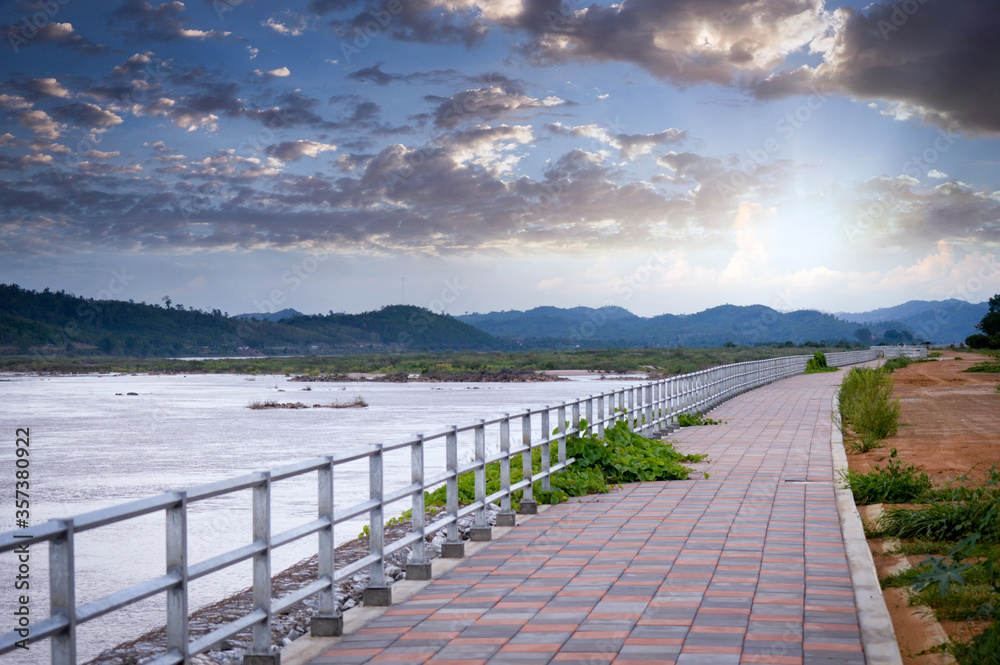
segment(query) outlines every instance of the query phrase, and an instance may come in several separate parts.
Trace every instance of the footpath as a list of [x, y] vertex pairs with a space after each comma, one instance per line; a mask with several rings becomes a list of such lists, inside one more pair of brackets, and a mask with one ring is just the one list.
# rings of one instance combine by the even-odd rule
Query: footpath
[[750, 392], [724, 403], [710, 414], [725, 424], [680, 429], [671, 436], [683, 452], [709, 454], [691, 480], [638, 484], [554, 506], [519, 525], [410, 597], [339, 641], [310, 662], [314, 665], [348, 665], [366, 663], [430, 663], [436, 665], [542, 665], [546, 663], [720, 665], [747, 663], [782, 665], [866, 664], [851, 572], [841, 526], [834, 483], [831, 406], [842, 372], [792, 377]]

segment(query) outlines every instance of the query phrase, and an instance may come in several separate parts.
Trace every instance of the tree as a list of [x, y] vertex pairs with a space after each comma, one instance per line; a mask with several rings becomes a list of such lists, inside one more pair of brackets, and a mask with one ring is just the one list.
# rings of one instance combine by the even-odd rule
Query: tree
[[989, 299], [989, 310], [975, 327], [982, 332], [981, 334], [973, 335], [966, 339], [966, 344], [974, 348], [1000, 348], [1000, 294], [997, 294]]
[[865, 343], [871, 343], [873, 336], [871, 330], [868, 328], [860, 328], [855, 331], [854, 335], [860, 342]]
[[169, 310], [170, 308], [171, 310], [172, 300], [169, 295], [165, 295], [161, 300], [165, 303], [165, 308]]

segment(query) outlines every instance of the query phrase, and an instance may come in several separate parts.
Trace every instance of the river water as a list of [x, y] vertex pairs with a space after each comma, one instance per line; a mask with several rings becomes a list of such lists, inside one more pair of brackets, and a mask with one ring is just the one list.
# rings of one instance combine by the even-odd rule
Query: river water
[[[590, 375], [563, 382], [451, 384], [411, 383], [299, 383], [280, 376], [204, 375], [85, 375], [66, 377], [0, 376], [0, 461], [0, 533], [15, 528], [15, 429], [30, 428], [30, 524], [67, 517], [133, 500], [376, 443], [386, 443], [494, 417], [636, 385], [640, 378], [597, 381]], [[76, 604], [89, 602], [164, 573], [165, 527], [162, 512], [76, 535]], [[250, 490], [192, 503], [189, 510], [188, 561], [197, 562], [251, 542]], [[79, 627], [79, 661], [166, 622], [162, 594]], [[310, 475], [273, 484], [272, 519], [274, 534], [315, 518], [316, 476]], [[191, 583], [191, 610], [251, 585], [249, 561]], [[34, 621], [48, 616], [47, 545], [31, 548], [29, 606]], [[368, 491], [366, 460], [338, 469], [335, 479], [338, 510], [364, 500]], [[9, 553], [0, 555], [0, 635], [14, 629], [16, 558]], [[246, 405], [255, 399], [320, 404], [351, 401], [360, 394], [369, 404], [368, 408], [250, 410]], [[409, 452], [386, 455], [386, 491], [409, 484]], [[275, 551], [273, 573], [315, 553], [315, 536]], [[4, 662], [47, 663], [47, 642], [0, 656]], [[426, 452], [430, 475], [443, 468], [443, 446], [438, 442]], [[337, 543], [356, 537], [366, 518], [337, 527]], [[461, 460], [472, 457], [471, 439], [463, 438]], [[409, 506], [402, 501], [394, 506], [396, 514]], [[520, 428], [511, 427], [512, 441], [520, 436]]]

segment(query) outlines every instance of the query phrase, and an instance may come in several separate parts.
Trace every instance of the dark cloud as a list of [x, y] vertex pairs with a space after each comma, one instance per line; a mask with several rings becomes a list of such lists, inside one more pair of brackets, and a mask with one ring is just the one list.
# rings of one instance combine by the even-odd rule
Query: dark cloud
[[83, 102], [75, 102], [70, 104], [58, 106], [52, 109], [53, 116], [68, 123], [79, 125], [88, 129], [104, 130], [124, 122], [121, 117], [94, 104]]
[[0, 24], [0, 37], [12, 47], [18, 50], [33, 43], [53, 43], [59, 46], [65, 47], [86, 55], [97, 55], [108, 51], [108, 46], [98, 44], [80, 35], [70, 23], [54, 22], [48, 23], [40, 28], [31, 27], [29, 30], [23, 22], [19, 24]]
[[408, 74], [399, 74], [383, 72], [381, 68], [384, 63], [378, 61], [375, 65], [357, 70], [348, 74], [347, 78], [364, 82], [370, 82], [382, 86], [398, 81], [410, 83], [416, 83], [435, 84], [451, 82], [462, 79], [471, 80], [461, 75], [458, 71], [453, 69], [439, 70], [433, 70], [425, 72], [415, 72]]
[[766, 99], [794, 94], [809, 94], [813, 91], [836, 92], [862, 98], [885, 100], [895, 105], [887, 111], [903, 117], [915, 114], [932, 123], [974, 132], [1000, 133], [1000, 17], [1000, 4], [975, 0], [956, 0], [946, 3], [931, 2], [904, 4], [884, 2], [859, 12], [847, 8], [840, 10], [844, 22], [822, 64], [772, 75], [756, 82], [749, 88], [757, 97]]
[[370, 40], [372, 34], [388, 33], [397, 40], [439, 44], [462, 44], [468, 47], [480, 45], [490, 31], [487, 24], [480, 19], [480, 13], [474, 5], [470, 4], [463, 8], [452, 5], [444, 6], [437, 0], [408, 0], [390, 5], [380, 0], [365, 0], [357, 2], [343, 2], [339, 0], [312, 0], [310, 10], [320, 15], [343, 11], [349, 9], [356, 12], [352, 18], [331, 20], [330, 25], [342, 39], [353, 40], [358, 34]]
[[426, 95], [425, 100], [438, 104], [433, 114], [434, 124], [438, 127], [451, 129], [468, 120], [481, 121], [493, 120], [526, 111], [549, 110], [573, 105], [573, 103], [554, 96], [535, 98], [528, 96], [515, 81], [503, 77], [482, 87], [461, 91], [448, 98]]
[[157, 41], [170, 41], [180, 39], [196, 39], [215, 38], [227, 36], [227, 32], [215, 30], [205, 31], [187, 27], [193, 19], [183, 15], [185, 5], [178, 0], [171, 0], [155, 6], [144, 0], [124, 0], [120, 6], [108, 14], [108, 25], [116, 29], [122, 37], [136, 42]]

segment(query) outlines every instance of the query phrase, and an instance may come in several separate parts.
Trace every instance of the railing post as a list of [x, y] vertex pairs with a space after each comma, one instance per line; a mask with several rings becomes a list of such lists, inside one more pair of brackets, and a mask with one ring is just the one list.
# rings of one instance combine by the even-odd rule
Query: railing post
[[524, 488], [522, 498], [519, 504], [519, 512], [522, 514], [537, 514], [537, 502], [534, 500], [531, 480], [533, 473], [532, 464], [531, 437], [531, 417], [530, 410], [527, 410], [524, 416], [522, 416], [522, 443], [527, 449], [522, 452], [522, 470], [523, 480], [528, 480], [528, 485]]
[[566, 447], [567, 443], [566, 432], [566, 404], [564, 401], [558, 408], [557, 413], [559, 437], [557, 445], [558, 464], [565, 464], [567, 457], [567, 452]]
[[416, 440], [411, 448], [411, 483], [419, 487], [413, 495], [411, 501], [411, 518], [412, 530], [414, 534], [419, 534], [420, 539], [411, 546], [411, 551], [406, 569], [406, 580], [430, 580], [432, 576], [432, 564], [427, 558], [425, 549], [426, 535], [426, 510], [424, 492], [424, 439], [423, 434], [418, 434]]
[[486, 522], [486, 476], [485, 426], [484, 421], [480, 420], [474, 431], [475, 459], [476, 467], [474, 471], [475, 499], [479, 506], [474, 513], [474, 523], [470, 530], [470, 540], [478, 542], [488, 542], [492, 540], [492, 529]]
[[629, 387], [627, 398], [628, 402], [627, 407], [627, 418], [628, 426], [630, 431], [635, 431], [638, 426], [638, 420], [637, 415], [635, 412], [635, 387]]
[[63, 615], [68, 621], [68, 626], [51, 638], [51, 653], [52, 665], [76, 665], [76, 635], [74, 537], [74, 525], [72, 519], [61, 520], [64, 530], [62, 534], [52, 539], [49, 546], [49, 558], [50, 614], [54, 616]]
[[597, 408], [598, 438], [604, 438], [605, 423], [604, 420], [604, 410], [605, 396], [602, 394], [598, 396]]
[[331, 525], [318, 533], [318, 578], [328, 580], [330, 586], [319, 593], [317, 600], [317, 614], [311, 618], [310, 634], [314, 637], [327, 637], [338, 636], [343, 633], [343, 618], [336, 601], [334, 578], [335, 574], [334, 503], [334, 463], [332, 457], [327, 457], [325, 465], [318, 470], [317, 491], [317, 507], [318, 517], [328, 519]]
[[370, 554], [379, 557], [370, 565], [369, 582], [363, 592], [363, 601], [366, 606], [391, 606], [391, 590], [386, 583], [384, 571], [384, 527], [385, 523], [383, 497], [383, 451], [382, 444], [375, 444], [375, 449], [369, 460], [370, 499], [377, 502], [369, 513], [369, 534]]
[[650, 433], [652, 425], [652, 389], [650, 384], [647, 384], [644, 388], [644, 398], [643, 402], [644, 406], [644, 412], [645, 416], [642, 431], [643, 435], [646, 436]]
[[182, 657], [182, 662], [187, 662], [188, 631], [188, 575], [187, 552], [187, 492], [181, 491], [176, 493], [178, 497], [178, 503], [166, 510], [166, 573], [176, 572], [181, 578], [176, 585], [167, 590], [167, 650]]
[[509, 414], [504, 414], [503, 418], [500, 423], [500, 449], [503, 456], [500, 461], [500, 472], [502, 489], [507, 493], [501, 499], [501, 508], [496, 520], [497, 526], [512, 527], [516, 525], [515, 513], [511, 510], [511, 495], [510, 491], [511, 483], [510, 436], [510, 425]]
[[544, 475], [541, 481], [541, 490], [547, 492], [551, 492], [550, 473], [550, 443], [549, 441], [551, 434], [549, 418], [549, 405], [545, 405], [543, 410], [540, 415], [542, 436], [540, 450], [540, 454], [541, 470]]
[[271, 524], [270, 509], [271, 485], [270, 472], [260, 472], [260, 482], [252, 488], [252, 532], [254, 543], [262, 542], [265, 546], [263, 551], [253, 556], [253, 611], [264, 610], [265, 618], [252, 626], [252, 651], [244, 656], [244, 665], [280, 665], [280, 652], [271, 650]]
[[446, 481], [446, 514], [454, 520], [447, 525], [446, 542], [442, 544], [441, 558], [464, 558], [464, 544], [459, 535], [458, 522], [458, 480], [457, 476], [458, 464], [458, 442], [457, 427], [453, 426], [446, 436], [446, 470], [453, 476]]
[[581, 438], [585, 435], [581, 432], [579, 432], [580, 418], [580, 401], [578, 400], [573, 402], [572, 407], [572, 418], [571, 425], [573, 429], [577, 430], [576, 436]]
[[587, 434], [589, 437], [594, 430], [594, 422], [593, 395], [589, 395], [586, 401], [586, 406], [585, 415], [587, 423]]

